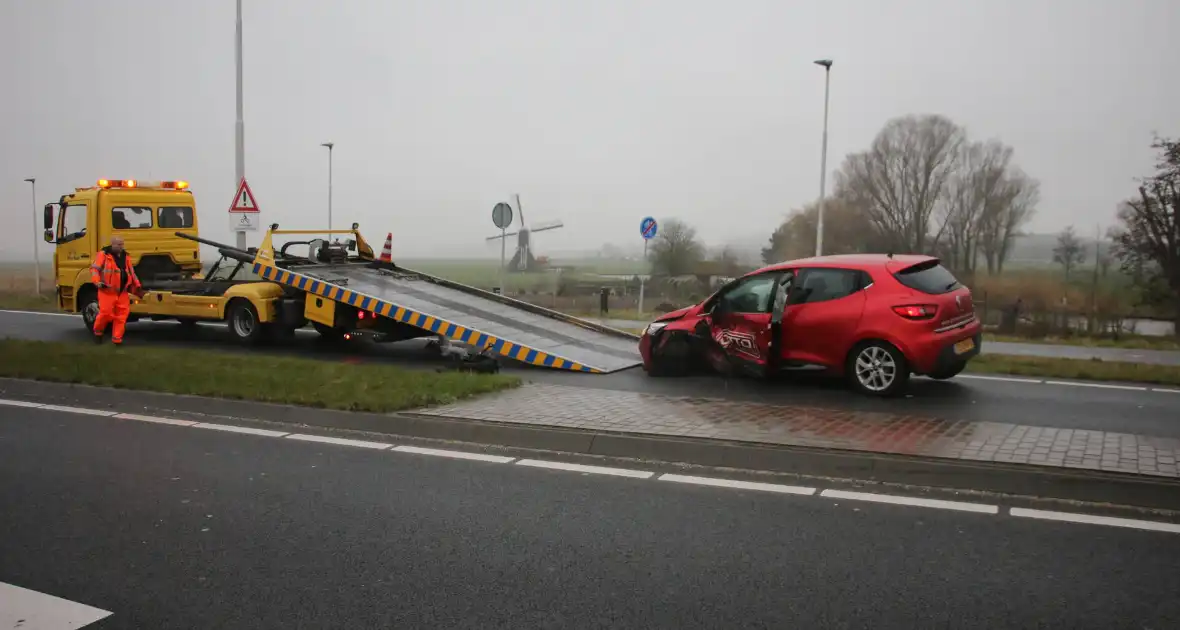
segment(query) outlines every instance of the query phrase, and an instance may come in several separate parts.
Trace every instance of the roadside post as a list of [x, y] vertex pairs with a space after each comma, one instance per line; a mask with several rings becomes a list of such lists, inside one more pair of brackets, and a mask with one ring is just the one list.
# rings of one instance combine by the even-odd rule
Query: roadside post
[[[653, 217], [647, 216], [641, 222], [640, 229], [644, 244], [643, 255], [643, 260], [646, 266], [648, 258], [648, 242], [657, 235], [658, 227], [658, 223]], [[640, 276], [640, 286], [637, 313], [642, 315], [644, 308], [644, 301], [646, 273]]]
[[244, 244], [244, 234], [248, 231], [258, 231], [260, 222], [260, 211], [253, 194], [244, 176], [241, 180], [233, 201], [228, 211], [230, 230], [241, 234]]
[[506, 296], [506, 264], [505, 260], [506, 252], [506, 228], [513, 222], [513, 209], [508, 203], [500, 202], [495, 205], [492, 212], [493, 224], [501, 230], [500, 285], [496, 293]]

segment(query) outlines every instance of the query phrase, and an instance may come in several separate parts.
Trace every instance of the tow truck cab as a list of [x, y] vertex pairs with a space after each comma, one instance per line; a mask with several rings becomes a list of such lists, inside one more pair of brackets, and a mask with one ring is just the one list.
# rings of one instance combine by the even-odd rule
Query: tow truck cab
[[200, 276], [201, 264], [198, 243], [178, 237], [176, 232], [198, 234], [196, 203], [186, 181], [139, 182], [134, 180], [100, 180], [91, 187], [75, 189], [73, 193], [62, 195], [59, 202], [44, 206], [44, 240], [56, 246], [53, 258], [58, 307], [65, 312], [76, 312], [88, 301], [82, 298], [95, 289], [91, 284], [90, 266], [95, 252], [108, 245], [112, 236], [122, 236], [138, 276], [145, 282], [167, 279], [189, 279]]

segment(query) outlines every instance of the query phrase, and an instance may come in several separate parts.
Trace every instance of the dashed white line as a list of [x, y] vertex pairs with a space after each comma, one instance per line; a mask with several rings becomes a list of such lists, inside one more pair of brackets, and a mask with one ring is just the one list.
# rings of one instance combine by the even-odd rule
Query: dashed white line
[[209, 429], [223, 431], [263, 436], [272, 437], [282, 437], [288, 435], [288, 432], [277, 431], [247, 427], [206, 423], [199, 423], [190, 426], [196, 428]]
[[950, 501], [858, 492], [827, 489], [819, 495], [828, 498], [853, 500], [921, 507], [993, 514], [997, 514], [999, 510], [998, 506], [994, 505]]
[[372, 449], [381, 450], [387, 449], [394, 445], [387, 443], [356, 440], [323, 436], [302, 434], [290, 434], [285, 436], [285, 439], [290, 439], [309, 442], [323, 443]]
[[119, 419], [160, 424], [164, 424], [178, 426], [192, 426], [198, 424], [196, 421], [180, 420], [168, 418], [135, 414], [121, 413], [112, 417]]
[[1169, 393], [1180, 394], [1180, 389], [1158, 388], [1151, 388], [1153, 392]]
[[971, 374], [961, 374], [955, 378], [982, 380], [1020, 383], [1035, 384], [1044, 384], [1045, 381], [1038, 379], [1019, 378], [998, 376], [987, 376]]
[[0, 399], [0, 405], [17, 407], [28, 408], [37, 408], [44, 407], [44, 404], [16, 400]]
[[509, 463], [516, 459], [515, 457], [503, 456], [479, 453], [429, 448], [403, 445], [395, 447], [393, 450], [398, 452], [427, 455], [445, 457], [459, 459], [500, 463]]
[[1113, 517], [1081, 514], [1020, 508], [1010, 508], [1010, 514], [1015, 517], [1019, 517], [1053, 521], [1100, 525], [1127, 528], [1173, 533], [1180, 533], [1180, 524]]
[[119, 412], [108, 410], [103, 410], [53, 405], [42, 405], [40, 409], [51, 411], [55, 411], [108, 417], [116, 415]]
[[1043, 383], [1050, 385], [1057, 385], [1077, 387], [1084, 387], [1104, 389], [1109, 389], [1133, 391], [1148, 391], [1149, 387], [1139, 386], [1120, 385], [1062, 381], [1056, 381], [1048, 380]]
[[541, 468], [561, 470], [594, 474], [601, 474], [641, 479], [652, 478], [654, 472], [628, 469], [593, 466], [560, 462], [524, 459], [515, 463], [518, 465]]
[[23, 315], [50, 316], [69, 317], [78, 317], [78, 314], [43, 311], [34, 311], [12, 310], [0, 309], [0, 313], [5, 313]]
[[753, 490], [787, 494], [806, 495], [812, 495], [816, 492], [816, 488], [756, 482], [682, 475], [668, 473], [659, 476], [658, 480], [689, 484], [736, 489]]

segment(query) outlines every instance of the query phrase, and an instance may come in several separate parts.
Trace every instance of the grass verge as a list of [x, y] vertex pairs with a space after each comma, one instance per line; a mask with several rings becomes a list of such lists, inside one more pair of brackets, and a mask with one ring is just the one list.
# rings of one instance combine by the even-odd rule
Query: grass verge
[[389, 412], [442, 404], [518, 386], [521, 380], [510, 376], [410, 370], [389, 365], [338, 363], [257, 354], [245, 356], [213, 351], [139, 347], [116, 348], [110, 345], [68, 344], [0, 338], [0, 376], [116, 388], [286, 404], [353, 411]]
[[44, 311], [51, 311], [56, 309], [56, 304], [52, 293], [37, 296], [31, 292], [0, 291], [0, 309], [13, 310]]
[[1126, 382], [1180, 386], [1180, 366], [1160, 365], [1110, 361], [1022, 356], [984, 353], [971, 360], [966, 369], [967, 373], [993, 374], [1100, 381]]
[[1103, 348], [1116, 348], [1144, 350], [1180, 351], [1180, 341], [1174, 337], [1162, 337], [1135, 335], [1127, 335], [1117, 339], [1080, 336], [1034, 338], [1010, 335], [986, 334], [983, 340], [996, 342], [1062, 345]]

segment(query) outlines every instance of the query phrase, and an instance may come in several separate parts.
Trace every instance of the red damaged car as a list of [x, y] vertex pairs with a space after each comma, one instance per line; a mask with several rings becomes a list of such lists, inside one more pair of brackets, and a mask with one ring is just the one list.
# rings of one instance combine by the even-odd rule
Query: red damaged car
[[758, 270], [725, 285], [702, 303], [663, 315], [646, 327], [639, 343], [645, 370], [652, 375], [682, 375], [701, 365], [717, 370], [767, 376], [783, 370], [818, 367], [847, 378], [853, 388], [863, 393], [886, 397], [904, 391], [912, 373], [945, 380], [959, 374], [981, 348], [981, 324], [975, 314], [971, 292], [934, 257], [917, 255], [862, 254], [818, 257], [785, 262]]

